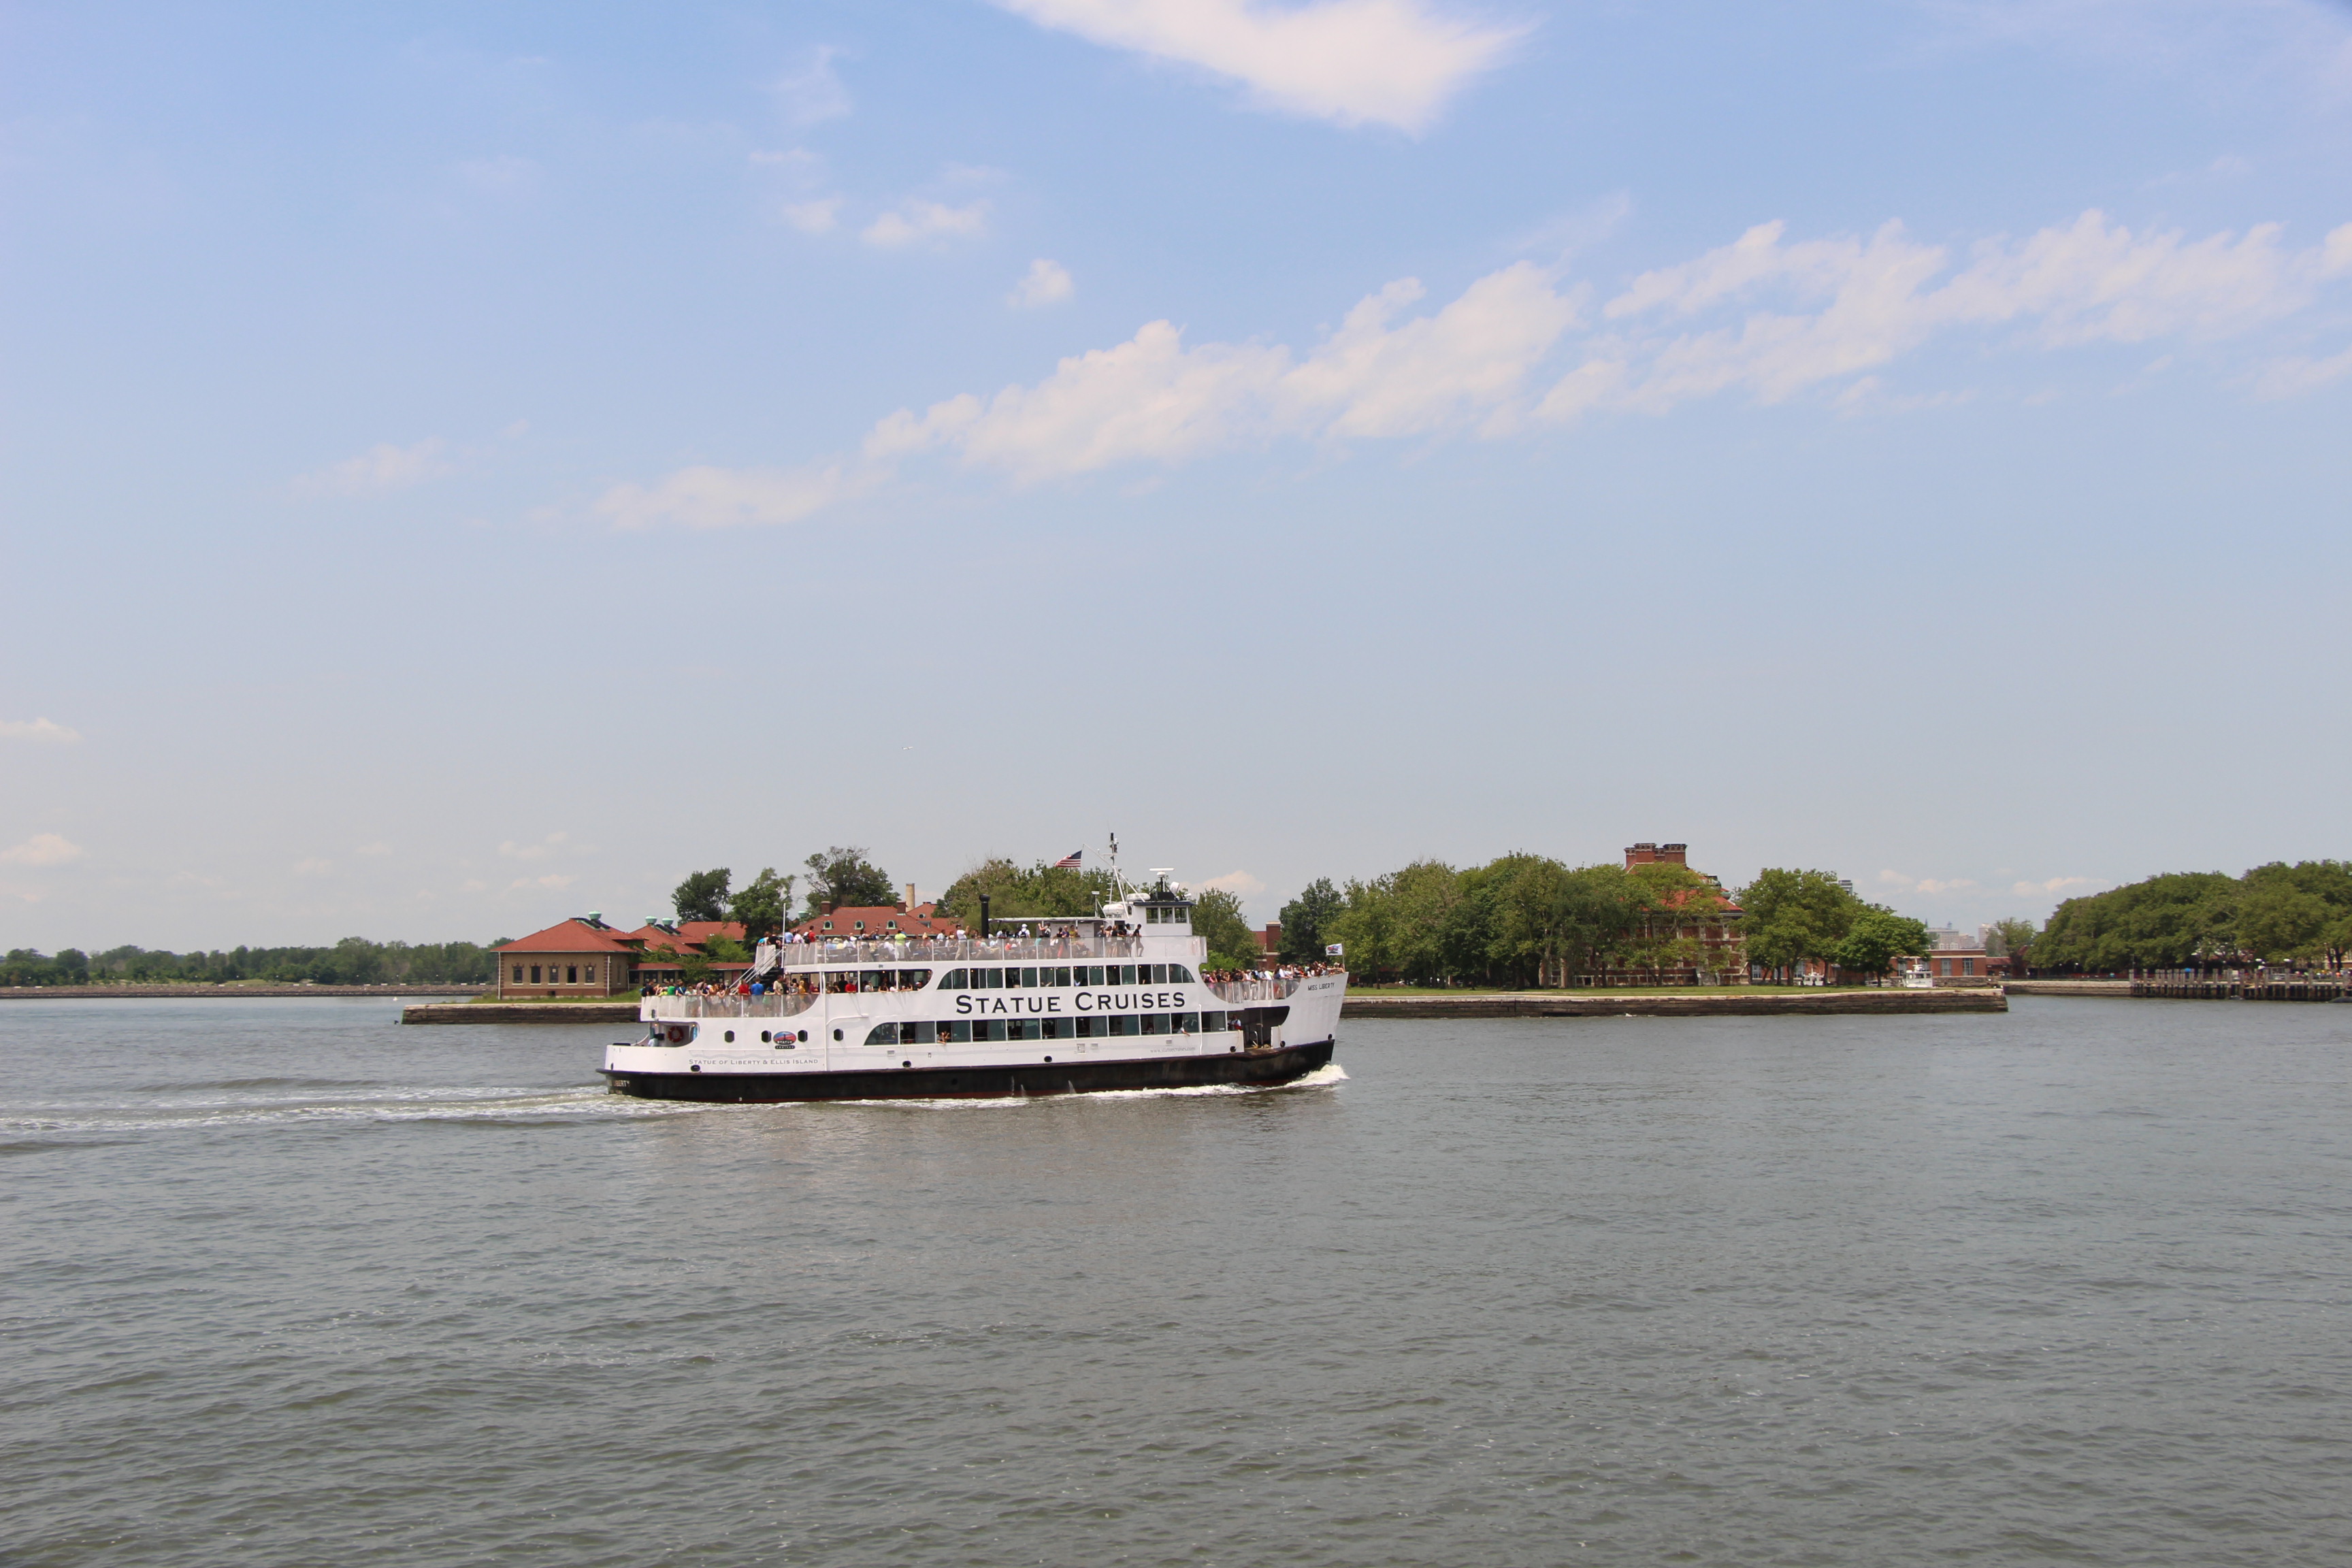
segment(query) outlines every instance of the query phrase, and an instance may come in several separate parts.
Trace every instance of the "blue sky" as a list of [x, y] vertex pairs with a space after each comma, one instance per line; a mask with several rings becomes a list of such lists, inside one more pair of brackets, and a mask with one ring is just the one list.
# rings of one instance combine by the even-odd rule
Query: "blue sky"
[[635, 919], [691, 868], [784, 866], [844, 842], [931, 892], [984, 854], [1053, 858], [1118, 830], [1131, 859], [1236, 889], [1264, 919], [1307, 880], [1532, 848], [1581, 863], [1663, 838], [1735, 882], [1770, 864], [1832, 868], [1907, 914], [1970, 923], [2159, 871], [2346, 854], [2341, 666], [2352, 391], [2352, 8], [2297, 0], [1474, 5], [1445, 0], [946, 0], [808, 5], [16, 5], [0, 24], [0, 507], [11, 593], [0, 645], [0, 945], [164, 945], [516, 934], [586, 908]]

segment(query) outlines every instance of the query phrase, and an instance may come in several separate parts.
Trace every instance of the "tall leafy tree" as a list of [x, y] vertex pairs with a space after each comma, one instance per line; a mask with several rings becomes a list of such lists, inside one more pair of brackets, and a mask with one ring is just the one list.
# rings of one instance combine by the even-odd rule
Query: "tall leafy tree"
[[781, 932], [791, 907], [795, 875], [779, 876], [773, 868], [763, 868], [751, 881], [733, 895], [729, 905], [729, 918], [744, 926], [748, 939], [755, 942]]
[[1346, 900], [1328, 878], [1318, 878], [1281, 909], [1277, 918], [1282, 930], [1281, 951], [1284, 959], [1297, 963], [1311, 963], [1324, 958], [1327, 945], [1337, 938], [1329, 933], [1334, 922], [1346, 907]]
[[1856, 915], [1831, 954], [1837, 967], [1851, 973], [1876, 976], [1888, 973], [1896, 955], [1925, 953], [1933, 941], [1924, 921], [1897, 915], [1883, 907], [1870, 906]]
[[2037, 969], [2068, 969], [2099, 972], [2128, 969], [2179, 967], [2202, 960], [2224, 960], [2237, 952], [2236, 919], [2242, 883], [2221, 872], [2164, 874], [2099, 894], [2064, 900], [2053, 912], [2033, 947], [2033, 963]]
[[1072, 871], [1041, 861], [1024, 868], [1002, 857], [995, 856], [963, 872], [938, 900], [940, 907], [976, 931], [982, 894], [990, 897], [992, 916], [997, 920], [1092, 914], [1116, 897], [1116, 884], [1108, 870]]
[[725, 867], [689, 874], [673, 891], [673, 907], [679, 921], [713, 921], [725, 920], [731, 871]]
[[2038, 929], [2031, 920], [2011, 917], [1993, 921], [1985, 933], [1988, 956], [2008, 957], [2021, 963], [2038, 934]]
[[1258, 961], [1255, 934], [1244, 915], [1237, 896], [1223, 889], [1210, 889], [1197, 894], [1192, 915], [1192, 931], [1206, 941], [1208, 966], [1217, 969], [1243, 969], [1254, 967]]
[[862, 847], [835, 846], [807, 858], [805, 864], [809, 880], [805, 912], [814, 916], [828, 903], [843, 907], [871, 907], [893, 904], [898, 897], [889, 875], [870, 862]]
[[1748, 960], [1776, 969], [1785, 969], [1810, 960], [1829, 959], [1866, 906], [1828, 872], [1808, 869], [1767, 868], [1735, 896], [1745, 912], [1742, 922]]

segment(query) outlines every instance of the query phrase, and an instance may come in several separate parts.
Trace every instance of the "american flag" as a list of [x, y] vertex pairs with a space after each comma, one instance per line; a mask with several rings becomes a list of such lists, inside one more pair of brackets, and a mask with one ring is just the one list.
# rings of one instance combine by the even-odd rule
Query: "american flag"
[[1083, 853], [1082, 849], [1070, 854], [1055, 863], [1051, 868], [1076, 870], [1079, 869]]

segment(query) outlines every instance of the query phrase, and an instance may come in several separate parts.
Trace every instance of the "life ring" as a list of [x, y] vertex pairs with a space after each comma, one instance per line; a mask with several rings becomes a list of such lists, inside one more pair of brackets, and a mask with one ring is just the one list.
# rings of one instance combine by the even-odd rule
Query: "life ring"
[[689, 1037], [688, 1026], [682, 1024], [669, 1024], [666, 1029], [666, 1037], [671, 1045], [683, 1045]]

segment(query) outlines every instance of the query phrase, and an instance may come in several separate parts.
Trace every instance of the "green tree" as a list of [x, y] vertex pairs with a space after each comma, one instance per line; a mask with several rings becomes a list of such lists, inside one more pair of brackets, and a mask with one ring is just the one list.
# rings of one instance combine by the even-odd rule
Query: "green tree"
[[1116, 897], [1115, 881], [1106, 870], [1072, 871], [1040, 861], [1024, 869], [1004, 858], [995, 856], [963, 872], [939, 899], [939, 906], [975, 931], [978, 927], [980, 897], [990, 896], [992, 917], [998, 920], [1093, 914]]
[[2164, 874], [2098, 894], [2063, 900], [2053, 912], [2032, 947], [2035, 968], [2104, 972], [2138, 968], [2173, 968], [2202, 961], [2226, 960], [2237, 952], [2235, 921], [2242, 883], [2220, 872]]
[[1336, 938], [1327, 933], [1346, 906], [1345, 899], [1328, 878], [1318, 878], [1281, 909], [1277, 918], [1281, 928], [1281, 954], [1286, 960], [1296, 963], [1313, 963], [1326, 957], [1325, 947]]
[[791, 904], [796, 876], [787, 875], [780, 878], [773, 868], [763, 868], [751, 882], [734, 894], [729, 905], [729, 919], [744, 926], [748, 939], [755, 942], [774, 936], [782, 930]]
[[730, 876], [730, 868], [720, 868], [689, 874], [673, 891], [673, 904], [677, 919], [683, 921], [717, 921], [725, 920]]
[[809, 881], [805, 913], [816, 915], [828, 904], [837, 907], [876, 907], [894, 904], [898, 894], [887, 874], [869, 862], [863, 847], [835, 846], [808, 857], [805, 862]]
[[1883, 907], [1870, 906], [1857, 914], [1832, 953], [1832, 961], [1843, 972], [1876, 977], [1888, 973], [1896, 955], [1926, 953], [1932, 941], [1927, 926], [1919, 921], [1899, 916]]
[[1259, 962], [1255, 933], [1244, 916], [1238, 898], [1228, 890], [1213, 889], [1197, 893], [1191, 918], [1193, 933], [1205, 939], [1208, 951], [1207, 964], [1213, 969], [1239, 970], [1254, 967]]
[[1830, 958], [1866, 906], [1828, 872], [1806, 869], [1767, 868], [1735, 896], [1744, 913], [1741, 921], [1748, 961], [1775, 969], [1786, 969], [1809, 960]]
[[2011, 917], [1995, 921], [1987, 930], [1985, 939], [1989, 957], [2008, 957], [2021, 965], [2038, 933], [2038, 929], [2031, 920]]

